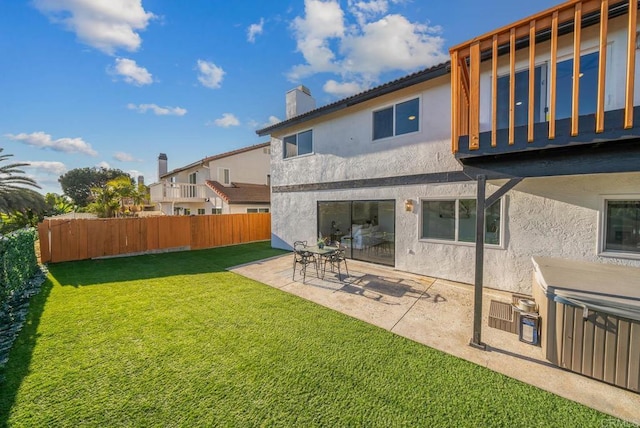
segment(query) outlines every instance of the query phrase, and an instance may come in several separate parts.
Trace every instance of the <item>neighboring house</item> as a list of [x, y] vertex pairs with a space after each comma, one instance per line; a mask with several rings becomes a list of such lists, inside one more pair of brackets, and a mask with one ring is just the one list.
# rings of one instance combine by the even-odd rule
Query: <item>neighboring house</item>
[[[272, 205], [272, 246], [290, 249], [296, 239], [315, 243], [319, 236], [344, 243], [351, 258], [389, 265], [401, 270], [473, 284], [476, 271], [476, 203], [484, 204], [485, 178], [487, 195], [505, 193], [487, 208], [484, 226], [484, 283], [489, 287], [530, 293], [532, 281], [532, 255], [640, 267], [640, 88], [636, 55], [636, 2], [571, 1], [452, 48], [450, 61], [316, 109], [311, 102], [291, 102], [311, 98], [307, 88], [297, 88], [287, 95], [287, 120], [258, 131], [259, 136], [271, 135]], [[574, 16], [581, 22], [581, 31], [574, 32]], [[631, 20], [627, 5], [633, 4]]]
[[270, 143], [263, 143], [208, 157], [183, 167], [167, 172], [167, 156], [161, 153], [158, 159], [159, 181], [150, 185], [150, 199], [165, 215], [195, 215], [269, 212], [270, 206]]

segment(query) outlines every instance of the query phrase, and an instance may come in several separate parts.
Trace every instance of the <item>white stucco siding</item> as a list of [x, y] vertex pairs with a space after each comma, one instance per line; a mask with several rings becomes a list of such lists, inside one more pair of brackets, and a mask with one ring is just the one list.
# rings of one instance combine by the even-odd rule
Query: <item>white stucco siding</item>
[[[368, 102], [350, 109], [345, 109], [316, 122], [310, 121], [302, 126], [287, 129], [285, 133], [272, 137], [272, 186], [348, 180], [458, 170], [462, 169], [451, 154], [450, 131], [450, 92], [449, 75], [388, 96], [376, 98], [375, 102]], [[377, 140], [372, 140], [373, 111], [412, 99], [420, 96], [420, 128], [418, 132]], [[304, 131], [310, 129], [313, 133], [313, 153], [283, 160], [283, 147], [282, 140], [285, 136]]]
[[170, 175], [163, 178], [163, 180], [170, 181], [172, 177], [175, 177], [175, 182], [180, 183], [189, 183], [189, 177], [192, 173], [196, 173], [196, 184], [204, 184], [209, 178], [209, 169], [202, 165], [198, 165], [200, 166], [190, 168]]
[[[530, 292], [532, 268], [531, 257], [537, 255], [640, 267], [639, 259], [603, 257], [598, 254], [599, 217], [604, 195], [619, 194], [640, 194], [640, 173], [617, 174], [526, 179], [504, 198], [506, 216], [503, 220], [503, 247], [485, 246], [484, 282], [487, 287], [520, 292]], [[473, 283], [475, 271], [474, 259], [475, 249], [473, 244], [433, 242], [419, 239], [421, 217], [419, 198], [447, 197], [475, 198], [475, 183], [452, 183], [448, 184], [312, 192], [274, 193], [272, 197], [272, 246], [288, 249], [295, 240], [308, 240], [311, 244], [316, 241], [317, 218], [317, 201], [392, 199], [396, 200], [396, 252], [395, 267], [400, 270], [467, 283]], [[405, 212], [404, 199], [414, 199], [414, 212]], [[486, 193], [491, 194], [497, 187], [490, 184]]]
[[265, 148], [261, 147], [256, 149], [215, 160], [209, 162], [209, 171], [211, 180], [222, 182], [222, 178], [220, 175], [220, 169], [227, 168], [230, 170], [230, 178], [231, 182], [259, 184], [267, 184], [267, 175], [270, 174], [270, 154], [265, 152]]
[[[625, 96], [627, 42], [627, 15], [611, 19], [608, 24], [607, 45], [607, 61], [605, 87], [605, 111], [624, 108]], [[480, 132], [491, 131], [491, 79], [492, 75], [491, 61], [484, 61], [481, 66], [480, 99]], [[599, 25], [594, 25], [583, 29], [582, 36], [581, 51], [582, 55], [598, 51], [599, 43]], [[559, 62], [573, 58], [573, 32], [559, 38], [557, 58]], [[550, 42], [544, 42], [536, 45], [536, 66], [550, 61]], [[516, 52], [516, 59], [515, 66], [516, 72], [528, 69], [529, 53], [528, 49], [522, 49]], [[499, 57], [498, 66], [498, 76], [509, 75], [509, 55]], [[636, 62], [635, 75], [636, 83], [640, 78], [640, 56], [636, 55]], [[634, 105], [640, 104], [640, 85], [635, 85], [635, 100]], [[547, 99], [548, 101], [551, 88], [547, 84]], [[543, 80], [547, 80], [548, 72]]]

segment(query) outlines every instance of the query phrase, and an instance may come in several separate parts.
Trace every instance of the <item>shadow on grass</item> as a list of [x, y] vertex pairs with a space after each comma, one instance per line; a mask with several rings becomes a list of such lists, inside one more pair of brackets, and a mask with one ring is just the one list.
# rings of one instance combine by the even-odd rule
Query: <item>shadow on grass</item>
[[50, 274], [63, 286], [72, 286], [76, 287], [124, 281], [140, 280], [181, 275], [188, 275], [219, 272], [224, 271], [230, 267], [287, 253], [287, 251], [271, 248], [269, 241], [203, 250], [186, 251], [116, 258], [59, 263], [49, 265]]
[[52, 287], [51, 279], [47, 279], [42, 285], [39, 293], [31, 298], [29, 305], [29, 311], [23, 327], [18, 337], [14, 343], [7, 363], [4, 369], [0, 370], [0, 427], [4, 427], [8, 426], [9, 416], [18, 392], [23, 380], [28, 374], [32, 356], [38, 337], [38, 328], [43, 311]]

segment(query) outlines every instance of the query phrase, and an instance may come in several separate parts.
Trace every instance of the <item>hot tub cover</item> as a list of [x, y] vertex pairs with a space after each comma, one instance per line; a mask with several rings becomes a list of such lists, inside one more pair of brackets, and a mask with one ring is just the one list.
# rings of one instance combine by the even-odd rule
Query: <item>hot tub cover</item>
[[536, 278], [546, 295], [555, 300], [585, 308], [586, 313], [590, 310], [607, 313], [626, 318], [640, 321], [640, 268], [615, 265], [536, 256], [532, 258]]

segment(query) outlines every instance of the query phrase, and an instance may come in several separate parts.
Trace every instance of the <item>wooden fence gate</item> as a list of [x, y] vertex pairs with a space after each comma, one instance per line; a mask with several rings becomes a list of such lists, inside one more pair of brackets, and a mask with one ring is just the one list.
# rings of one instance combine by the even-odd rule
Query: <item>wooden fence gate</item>
[[166, 216], [134, 218], [88, 219], [53, 219], [44, 221], [38, 225], [42, 263], [89, 259], [99, 257], [150, 252], [161, 250], [179, 250], [202, 249], [271, 239], [271, 217], [269, 213], [253, 213], [247, 214], [181, 216]]

